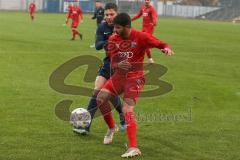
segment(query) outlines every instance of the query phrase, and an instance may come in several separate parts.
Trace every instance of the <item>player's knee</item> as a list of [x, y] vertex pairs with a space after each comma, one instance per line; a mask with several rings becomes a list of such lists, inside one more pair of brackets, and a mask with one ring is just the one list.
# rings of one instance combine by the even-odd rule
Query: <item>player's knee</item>
[[97, 99], [96, 97], [98, 105], [99, 106], [104, 103], [107, 99], [105, 93], [103, 91], [99, 91], [98, 95], [97, 93]]
[[97, 96], [96, 101], [97, 99], [97, 106], [99, 106], [103, 104], [103, 100], [104, 100], [102, 95], [99, 93]]
[[124, 101], [124, 105], [129, 106], [127, 107], [135, 106], [135, 100], [130, 98], [124, 98], [123, 103]]
[[129, 100], [126, 101], [125, 99], [123, 103], [123, 109], [122, 107], [123, 114], [125, 114], [129, 112], [133, 112], [134, 111], [134, 107], [135, 103], [133, 104], [134, 103], [127, 101]]
[[127, 111], [126, 106], [124, 104], [122, 108], [123, 115], [126, 115]]
[[109, 99], [110, 101], [111, 95], [107, 90], [101, 89], [97, 96], [97, 101], [100, 101], [98, 102], [102, 104], [108, 101]]

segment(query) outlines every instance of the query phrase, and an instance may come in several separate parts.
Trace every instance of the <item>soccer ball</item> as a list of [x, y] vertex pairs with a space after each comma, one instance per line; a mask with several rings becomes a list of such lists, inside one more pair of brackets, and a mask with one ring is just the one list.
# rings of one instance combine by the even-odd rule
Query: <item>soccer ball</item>
[[73, 126], [73, 127], [78, 129], [88, 127], [90, 125], [91, 121], [91, 116], [90, 114], [86, 109], [82, 108], [78, 108], [76, 109], [71, 112], [70, 121], [70, 122]]

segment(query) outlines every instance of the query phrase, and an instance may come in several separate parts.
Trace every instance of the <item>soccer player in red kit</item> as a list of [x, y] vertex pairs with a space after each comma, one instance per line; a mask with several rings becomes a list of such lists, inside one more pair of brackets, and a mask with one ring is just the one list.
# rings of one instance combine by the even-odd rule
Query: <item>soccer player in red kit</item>
[[72, 32], [72, 39], [70, 40], [75, 40], [76, 35], [78, 35], [82, 41], [82, 35], [77, 29], [77, 28], [80, 22], [81, 23], [83, 19], [83, 13], [81, 9], [77, 3], [78, 2], [75, 2], [73, 7], [72, 10], [71, 16], [72, 22], [71, 26]]
[[[157, 22], [157, 15], [156, 11], [152, 5], [151, 4], [151, 0], [145, 0], [144, 3], [144, 4], [140, 9], [138, 13], [133, 18], [132, 16], [132, 21], [133, 21], [141, 17], [142, 15], [143, 19], [142, 26], [142, 31], [148, 33], [152, 35], [154, 32], [154, 26], [156, 26]], [[149, 59], [149, 63], [154, 63], [154, 62], [151, 55], [151, 51], [148, 49], [147, 48], [146, 53]]]
[[73, 8], [73, 4], [71, 2], [68, 7], [68, 12], [66, 17], [66, 21], [65, 23], [67, 26], [69, 19], [71, 19]]
[[[126, 13], [119, 13], [114, 20], [114, 30], [116, 34], [113, 34], [109, 39], [107, 49], [108, 47], [108, 54], [111, 60], [111, 67], [113, 68], [114, 72], [110, 79], [106, 82], [97, 97], [97, 105], [101, 111], [102, 114], [104, 115], [110, 112], [109, 107], [108, 101], [112, 95], [113, 96], [123, 94], [123, 110], [125, 121], [127, 127], [128, 145], [128, 150], [121, 157], [125, 158], [137, 156], [141, 154], [140, 150], [137, 148], [136, 131], [137, 127], [137, 123], [134, 116], [134, 107], [138, 99], [140, 92], [143, 88], [145, 82], [144, 75], [143, 65], [145, 53], [144, 50], [151, 48], [158, 48], [164, 53], [169, 56], [173, 55], [174, 53], [171, 48], [168, 44], [158, 39], [147, 33], [142, 32], [131, 28], [131, 20], [130, 16]], [[109, 117], [107, 122], [108, 126], [114, 126], [115, 122], [114, 122], [113, 118]]]
[[36, 8], [35, 2], [34, 1], [30, 1], [32, 2], [29, 4], [29, 12], [32, 22], [34, 19], [34, 15]]

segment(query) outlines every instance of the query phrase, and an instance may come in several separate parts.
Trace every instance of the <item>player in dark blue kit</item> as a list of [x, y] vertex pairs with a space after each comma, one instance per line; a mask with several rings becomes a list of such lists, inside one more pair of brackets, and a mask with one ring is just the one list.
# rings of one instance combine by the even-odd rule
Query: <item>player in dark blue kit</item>
[[[112, 3], [107, 3], [105, 6], [105, 22], [101, 23], [98, 27], [96, 35], [96, 40], [95, 47], [97, 50], [106, 49], [105, 47], [107, 46], [108, 38], [112, 35], [113, 31], [113, 20], [117, 15], [117, 8], [116, 4]], [[91, 98], [88, 107], [88, 111], [90, 112], [92, 119], [97, 109], [97, 104], [96, 99], [97, 95], [102, 87], [105, 83], [110, 77], [111, 75], [110, 59], [107, 55], [103, 60], [103, 64], [99, 70], [98, 72], [98, 76], [96, 77], [95, 84], [94, 92]], [[122, 112], [122, 104], [120, 98], [121, 97], [114, 97], [111, 101], [111, 102], [119, 113], [120, 117], [121, 130], [125, 130], [125, 123], [124, 118]], [[109, 124], [109, 129], [104, 139], [104, 144], [108, 144], [111, 143], [113, 136], [114, 132], [118, 131], [118, 129], [117, 125], [113, 124]], [[90, 130], [90, 126], [86, 128], [77, 129], [73, 129], [74, 132], [82, 134], [87, 134]], [[104, 117], [105, 121], [109, 121], [109, 118], [111, 118], [111, 112], [108, 114], [104, 115]]]
[[[92, 18], [93, 20], [96, 19], [97, 28], [100, 24], [101, 24], [104, 18], [104, 7], [103, 9], [102, 4], [100, 0], [96, 0], [95, 3], [95, 7], [94, 14]], [[89, 47], [93, 48], [95, 47], [95, 42], [94, 44]]]
[[102, 7], [102, 3], [98, 0], [96, 0], [95, 3], [95, 8], [96, 6], [93, 17], [92, 18], [92, 19], [96, 19], [97, 26], [99, 26], [103, 20], [104, 18], [104, 8]]

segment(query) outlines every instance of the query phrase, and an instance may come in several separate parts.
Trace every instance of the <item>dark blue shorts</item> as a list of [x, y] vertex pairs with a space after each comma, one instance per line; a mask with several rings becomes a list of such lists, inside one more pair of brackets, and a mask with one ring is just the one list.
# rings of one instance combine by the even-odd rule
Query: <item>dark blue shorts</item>
[[98, 76], [101, 76], [108, 80], [111, 76], [112, 72], [110, 65], [110, 61], [108, 57], [106, 57], [105, 59], [104, 57], [103, 64], [100, 68], [98, 72]]

